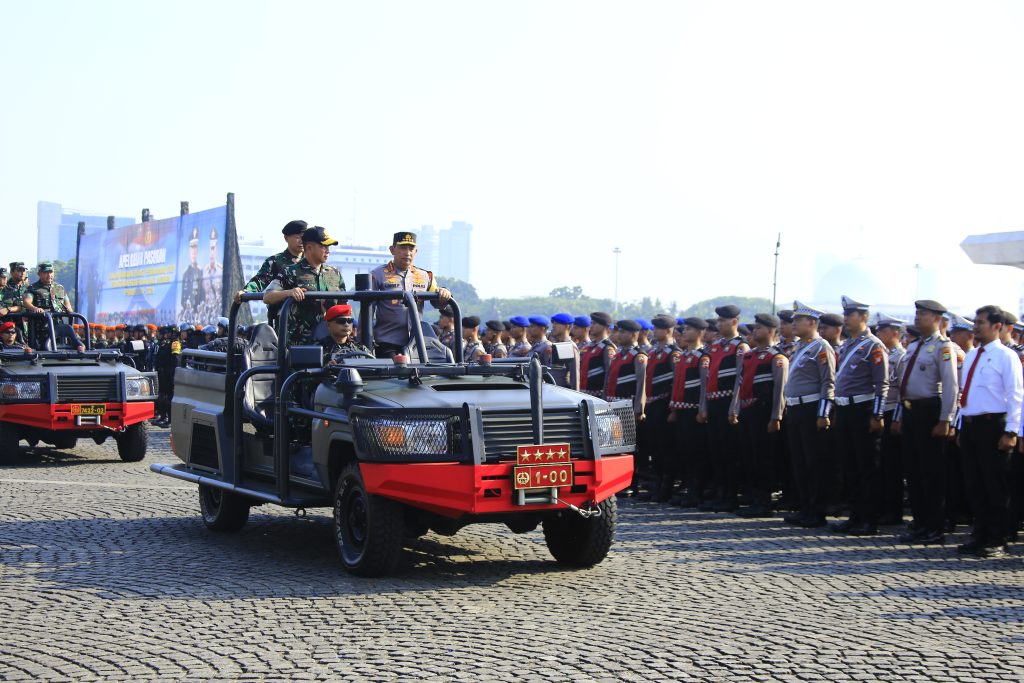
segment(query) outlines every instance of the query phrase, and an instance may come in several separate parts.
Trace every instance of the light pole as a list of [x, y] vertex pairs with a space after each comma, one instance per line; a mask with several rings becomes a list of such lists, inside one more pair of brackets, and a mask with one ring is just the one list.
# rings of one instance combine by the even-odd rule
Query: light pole
[[619, 314], [619, 293], [618, 289], [619, 275], [619, 257], [621, 253], [621, 249], [617, 246], [613, 248], [613, 253], [615, 256], [615, 272], [614, 291], [615, 317], [617, 318]]

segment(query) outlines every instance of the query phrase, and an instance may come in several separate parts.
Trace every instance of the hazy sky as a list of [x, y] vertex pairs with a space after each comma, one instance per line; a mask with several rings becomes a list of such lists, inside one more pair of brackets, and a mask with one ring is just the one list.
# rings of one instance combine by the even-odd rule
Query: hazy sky
[[[222, 203], [226, 191], [236, 192], [240, 233], [279, 241], [280, 225], [297, 216], [364, 244], [385, 244], [393, 231], [465, 220], [475, 225], [472, 279], [484, 296], [544, 293], [556, 286], [578, 284], [595, 297], [613, 295], [613, 247], [621, 246], [620, 297], [627, 300], [649, 295], [685, 304], [720, 293], [770, 296], [775, 233], [783, 232], [778, 299], [813, 298], [816, 258], [870, 257], [901, 295], [914, 296], [915, 264], [940, 272], [921, 293], [964, 308], [995, 300], [1016, 309], [1024, 270], [973, 265], [957, 245], [969, 233], [1024, 229], [1024, 4], [1008, 2], [541, 2], [32, 2], [0, 0], [0, 261], [35, 259], [35, 202], [43, 199], [86, 210], [134, 216], [145, 206], [161, 217], [175, 214], [183, 198], [197, 210]], [[842, 283], [856, 297], [858, 282]]]

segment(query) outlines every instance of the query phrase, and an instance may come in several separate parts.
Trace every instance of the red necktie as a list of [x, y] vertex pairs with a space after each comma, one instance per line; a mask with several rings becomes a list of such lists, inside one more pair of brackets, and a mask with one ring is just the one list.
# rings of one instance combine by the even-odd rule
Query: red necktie
[[966, 407], [967, 398], [973, 375], [981, 355], [984, 351], [986, 347], [982, 346], [978, 348], [978, 352], [973, 360], [968, 372], [963, 390], [961, 394], [959, 403], [961, 407]]
[[908, 364], [899, 388], [899, 395], [901, 399], [905, 397], [905, 393], [909, 378], [909, 377], [913, 370], [914, 364], [924, 344], [924, 340], [920, 340], [917, 347]]

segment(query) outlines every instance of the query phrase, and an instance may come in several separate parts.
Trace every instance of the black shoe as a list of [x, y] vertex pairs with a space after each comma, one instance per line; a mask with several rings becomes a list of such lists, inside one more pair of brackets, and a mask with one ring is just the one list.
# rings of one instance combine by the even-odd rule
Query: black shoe
[[878, 534], [877, 526], [866, 523], [860, 523], [850, 527], [848, 531], [849, 535], [854, 536], [872, 536]]
[[754, 504], [740, 508], [736, 511], [737, 516], [745, 518], [770, 518], [774, 516], [772, 510], [767, 506]]
[[797, 525], [801, 525], [804, 520], [803, 514], [799, 512], [796, 512], [785, 515], [782, 520], [787, 524]]
[[713, 509], [713, 512], [720, 513], [732, 513], [736, 511], [738, 506], [735, 499], [725, 499], [717, 502]]
[[818, 517], [805, 517], [798, 525], [804, 528], [821, 528], [826, 526], [827, 522], [824, 516]]
[[965, 554], [972, 555], [985, 548], [984, 543], [977, 539], [973, 539], [965, 543], [957, 546], [956, 552], [960, 554]]
[[918, 535], [915, 543], [926, 545], [942, 545], [945, 541], [945, 537], [942, 531], [925, 531]]
[[637, 493], [632, 487], [624, 489], [616, 494], [618, 496], [625, 497], [630, 498], [628, 497], [632, 497]]
[[1007, 557], [1007, 550], [1005, 546], [994, 546], [992, 547], [982, 547], [969, 554], [980, 559], [997, 559]]
[[891, 526], [901, 524], [903, 523], [903, 519], [902, 515], [884, 515], [879, 518], [878, 523], [879, 526]]
[[852, 521], [848, 519], [844, 521], [835, 523], [829, 525], [829, 530], [836, 533], [849, 533], [851, 529], [854, 525]]

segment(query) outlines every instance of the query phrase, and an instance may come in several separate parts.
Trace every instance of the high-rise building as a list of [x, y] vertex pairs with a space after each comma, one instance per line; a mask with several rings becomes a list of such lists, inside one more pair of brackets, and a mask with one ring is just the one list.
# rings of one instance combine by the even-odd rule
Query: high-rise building
[[[85, 222], [86, 235], [107, 229], [107, 216], [94, 213], [70, 209], [65, 210], [61, 204], [53, 202], [39, 201], [37, 205], [37, 262], [58, 260], [67, 261], [76, 256], [78, 222]], [[134, 218], [122, 217], [115, 217], [115, 227], [124, 227], [138, 222]]]
[[469, 282], [470, 278], [470, 251], [472, 224], [460, 221], [453, 221], [451, 227], [441, 232], [439, 242], [439, 260], [437, 272], [441, 275]]
[[424, 225], [420, 227], [417, 237], [417, 255], [416, 259], [418, 267], [437, 273], [439, 268], [440, 244], [440, 233], [433, 225]]

